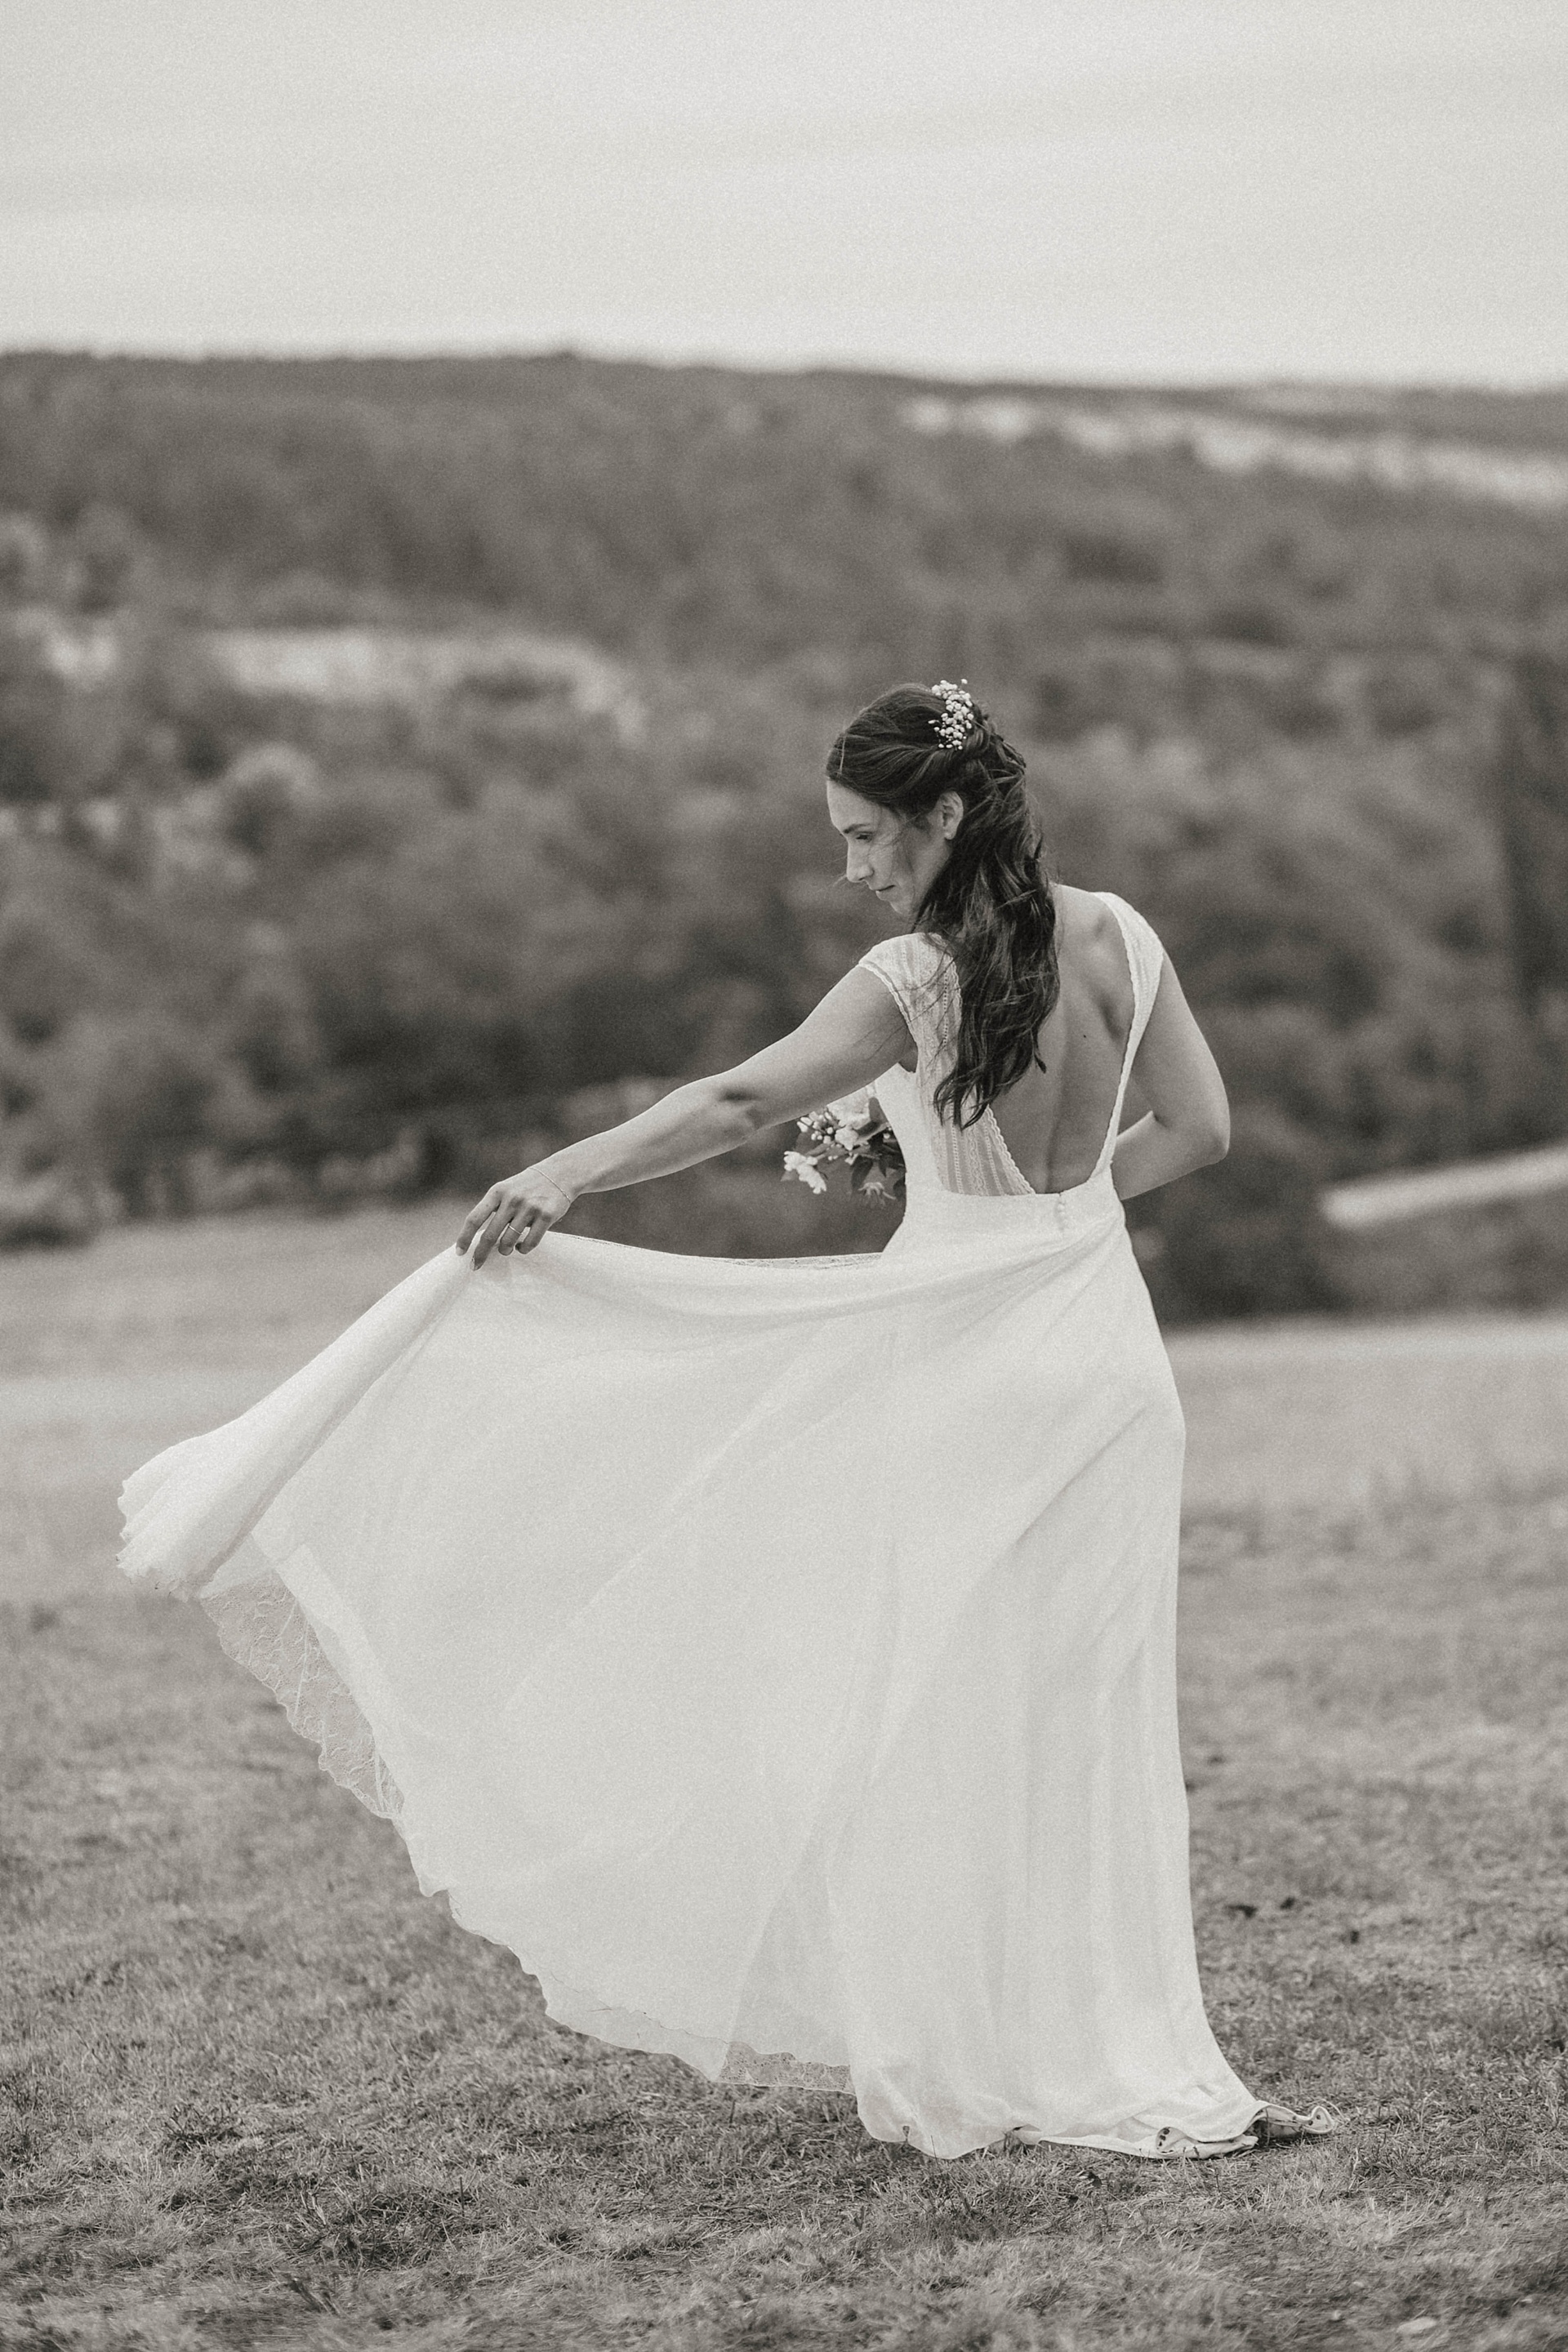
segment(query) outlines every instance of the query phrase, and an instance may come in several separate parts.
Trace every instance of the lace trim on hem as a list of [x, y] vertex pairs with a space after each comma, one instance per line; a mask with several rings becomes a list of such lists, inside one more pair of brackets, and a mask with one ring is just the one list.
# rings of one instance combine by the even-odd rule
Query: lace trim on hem
[[271, 1568], [243, 1580], [208, 1588], [197, 1596], [227, 1654], [263, 1683], [279, 1702], [293, 1730], [317, 1749], [321, 1768], [374, 1813], [403, 1830], [403, 1795], [381, 1756], [369, 1723], [327, 1657], [305, 1612], [279, 1576]]

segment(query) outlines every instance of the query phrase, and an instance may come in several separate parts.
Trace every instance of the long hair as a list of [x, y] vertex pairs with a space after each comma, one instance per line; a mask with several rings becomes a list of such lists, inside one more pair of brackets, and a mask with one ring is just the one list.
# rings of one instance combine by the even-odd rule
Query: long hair
[[949, 707], [932, 688], [910, 683], [894, 688], [866, 707], [833, 742], [826, 768], [829, 780], [911, 823], [926, 819], [943, 792], [957, 792], [964, 807], [948, 857], [928, 888], [910, 928], [935, 933], [952, 955], [959, 985], [961, 1015], [953, 1065], [935, 1091], [937, 1110], [968, 1127], [1038, 1062], [1037, 1032], [1059, 996], [1056, 904], [1043, 865], [1039, 824], [1025, 789], [1025, 763], [977, 704], [963, 741], [948, 744], [936, 734]]

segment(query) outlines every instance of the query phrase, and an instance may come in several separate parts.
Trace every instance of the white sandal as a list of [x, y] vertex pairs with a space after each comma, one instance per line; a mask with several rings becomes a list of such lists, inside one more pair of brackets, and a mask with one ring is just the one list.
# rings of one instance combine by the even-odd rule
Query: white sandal
[[1198, 2140], [1173, 2126], [1163, 2126], [1155, 2135], [1147, 2153], [1160, 2160], [1200, 2159], [1250, 2150], [1261, 2145], [1277, 2145], [1305, 2137], [1327, 2137], [1338, 2127], [1339, 2118], [1321, 2104], [1304, 2115], [1279, 2104], [1266, 2103], [1258, 2107], [1243, 2135], [1222, 2140]]
[[1256, 2147], [1258, 2141], [1249, 2134], [1224, 2140], [1202, 2140], [1194, 2138], [1175, 2126], [1162, 2126], [1147, 2148], [1148, 2155], [1156, 2160], [1197, 2160], [1247, 2151]]

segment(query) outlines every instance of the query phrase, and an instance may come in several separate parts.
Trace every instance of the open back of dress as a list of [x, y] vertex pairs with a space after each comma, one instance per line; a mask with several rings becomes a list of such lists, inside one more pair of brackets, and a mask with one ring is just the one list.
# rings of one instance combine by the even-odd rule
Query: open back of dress
[[[880, 943], [861, 959], [861, 966], [880, 979], [897, 1002], [917, 1047], [917, 1067], [912, 1074], [897, 1066], [878, 1081], [878, 1097], [899, 1135], [912, 1184], [918, 1192], [934, 1183], [948, 1193], [975, 1197], [1067, 1198], [1067, 1194], [1038, 1194], [1018, 1167], [991, 1108], [963, 1128], [937, 1110], [935, 1093], [952, 1066], [960, 1008], [956, 978], [951, 956], [931, 935], [913, 932]], [[1115, 917], [1126, 953], [1132, 993], [1132, 1012], [1101, 1147], [1088, 1183], [1108, 1175], [1131, 1071], [1157, 991], [1163, 955], [1158, 938], [1136, 910], [1110, 893], [1098, 894]]]
[[[1095, 1173], [1068, 1192], [1033, 1193], [985, 1125], [961, 1135], [933, 1113], [942, 1036], [931, 942], [900, 940], [867, 959], [905, 1003], [921, 1065], [879, 1082], [910, 1167], [905, 1221], [880, 1256], [754, 1263], [680, 1257], [552, 1234], [526, 1258], [433, 1259], [248, 1414], [157, 1457], [126, 1485], [126, 1572], [202, 1599], [230, 1650], [268, 1683], [336, 1776], [399, 1827], [425, 1888], [537, 1975], [553, 2017], [612, 2042], [678, 2054], [710, 2075], [844, 2088], [872, 2134], [952, 2157], [1011, 2133], [1159, 2154], [1167, 2130], [1211, 2142], [1241, 2132], [1257, 2107], [1209, 2033], [1194, 1960], [1173, 1656], [1183, 1420], [1110, 1175], [1114, 1116]], [[1118, 901], [1136, 998], [1122, 1087], [1158, 982], [1159, 943]]]

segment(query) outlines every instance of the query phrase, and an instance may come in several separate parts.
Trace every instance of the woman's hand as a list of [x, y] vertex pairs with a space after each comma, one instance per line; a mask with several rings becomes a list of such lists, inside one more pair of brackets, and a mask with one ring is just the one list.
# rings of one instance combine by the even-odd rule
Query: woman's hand
[[493, 1248], [505, 1255], [531, 1249], [583, 1193], [614, 1190], [695, 1165], [743, 1144], [763, 1126], [776, 1124], [869, 1083], [910, 1050], [910, 1038], [902, 1016], [884, 984], [857, 967], [837, 984], [793, 1034], [730, 1071], [678, 1087], [639, 1114], [614, 1128], [563, 1147], [547, 1160], [492, 1187], [468, 1219], [456, 1247], [463, 1254], [475, 1243], [473, 1263], [481, 1265]]
[[537, 1166], [493, 1185], [468, 1215], [456, 1245], [459, 1254], [466, 1254], [472, 1243], [474, 1266], [481, 1265], [493, 1248], [503, 1255], [528, 1253], [571, 1208], [575, 1196]]

